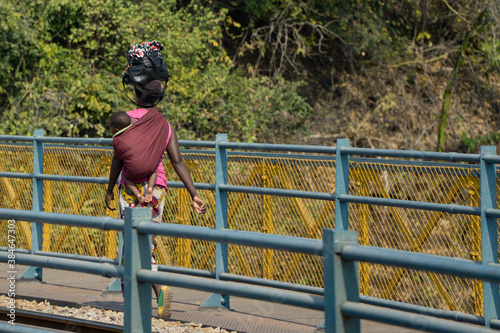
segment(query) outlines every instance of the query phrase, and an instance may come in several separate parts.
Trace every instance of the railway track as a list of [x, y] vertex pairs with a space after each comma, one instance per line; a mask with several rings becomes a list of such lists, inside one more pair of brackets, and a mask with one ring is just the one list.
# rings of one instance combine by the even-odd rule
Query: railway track
[[[62, 330], [67, 332], [96, 333], [123, 332], [123, 327], [121, 326], [103, 323], [81, 319], [32, 311], [16, 309], [15, 316], [15, 320], [16, 326], [21, 325], [26, 325], [35, 326], [41, 329], [47, 329]], [[0, 317], [2, 321], [0, 322], [5, 323], [10, 319], [7, 315], [9, 312], [8, 308], [0, 307]]]

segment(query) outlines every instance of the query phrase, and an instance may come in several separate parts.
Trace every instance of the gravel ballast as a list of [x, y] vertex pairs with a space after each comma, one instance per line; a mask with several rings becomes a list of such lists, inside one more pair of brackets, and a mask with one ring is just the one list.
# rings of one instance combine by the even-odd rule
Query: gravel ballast
[[[52, 305], [47, 300], [43, 302], [31, 301], [20, 299], [15, 299], [16, 309], [39, 312], [49, 314], [64, 316], [97, 322], [123, 326], [123, 312], [109, 310], [86, 306], [76, 308], [64, 306], [64, 307]], [[211, 333], [215, 332], [224, 333], [236, 333], [236, 331], [228, 331], [221, 328], [205, 327], [201, 324], [197, 323], [182, 323], [178, 321], [168, 321], [152, 317], [152, 332], [171, 332], [175, 333], [188, 332], [206, 332]], [[10, 304], [12, 299], [0, 294], [0, 307], [6, 307]]]

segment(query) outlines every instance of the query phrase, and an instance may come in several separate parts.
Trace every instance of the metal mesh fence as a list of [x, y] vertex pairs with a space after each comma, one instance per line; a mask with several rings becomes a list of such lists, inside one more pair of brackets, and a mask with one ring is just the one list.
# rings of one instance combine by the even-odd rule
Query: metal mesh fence
[[[352, 226], [359, 231], [361, 244], [468, 259], [480, 260], [480, 221], [479, 217], [422, 210], [359, 205], [351, 205], [350, 220], [357, 222], [357, 226]], [[389, 198], [470, 206], [478, 206], [479, 196], [478, 169], [437, 166], [436, 167], [370, 163], [357, 163], [351, 173], [353, 187], [351, 191], [362, 196]], [[430, 307], [478, 314], [482, 314], [482, 305], [481, 284], [477, 281], [438, 274], [421, 272], [398, 268], [390, 268], [385, 266], [361, 264], [361, 292], [367, 295]]]
[[[350, 204], [349, 209], [350, 229], [358, 231], [360, 244], [477, 260], [481, 260], [480, 233], [480, 219], [476, 216], [361, 204]], [[432, 164], [417, 166], [388, 161], [351, 161], [350, 174], [350, 194], [374, 197], [479, 206], [479, 191], [478, 168]], [[483, 315], [481, 282], [477, 281], [372, 264], [360, 263], [360, 292], [366, 295], [437, 308]], [[321, 239], [323, 228], [334, 228], [334, 201], [329, 201], [239, 193], [228, 193], [228, 221], [230, 229]], [[335, 191], [335, 164], [331, 159], [309, 157], [239, 153], [228, 157], [228, 184], [331, 193]], [[242, 246], [229, 245], [229, 273], [322, 287], [323, 283], [322, 257]], [[44, 211], [94, 216], [117, 216], [117, 212], [104, 209], [105, 184], [44, 181]], [[44, 224], [43, 250], [115, 258], [118, 254], [118, 232]], [[108, 177], [113, 150], [106, 148], [45, 147], [44, 172], [50, 174], [97, 177]], [[158, 236], [157, 263], [215, 271], [215, 244], [207, 242]], [[204, 217], [197, 216], [190, 207], [190, 196], [185, 189], [170, 188], [167, 192], [163, 222], [215, 227], [215, 197], [212, 191], [199, 191], [209, 209]], [[32, 179], [0, 178], [1, 208], [31, 209]], [[32, 149], [28, 146], [0, 145], [0, 171], [32, 173]], [[215, 165], [213, 153], [187, 152], [183, 155], [195, 183], [215, 183]], [[20, 235], [17, 239], [18, 248], [31, 248], [31, 223], [18, 221]], [[180, 181], [166, 158], [164, 162], [168, 181]], [[6, 221], [0, 221], [0, 246], [6, 246]]]

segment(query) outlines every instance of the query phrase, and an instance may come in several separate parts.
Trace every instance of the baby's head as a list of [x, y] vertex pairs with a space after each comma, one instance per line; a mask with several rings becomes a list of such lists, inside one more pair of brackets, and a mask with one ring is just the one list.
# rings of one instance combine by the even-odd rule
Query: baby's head
[[131, 123], [131, 118], [126, 112], [120, 111], [114, 113], [109, 117], [108, 121], [108, 125], [110, 130], [113, 135], [115, 134], [122, 129], [130, 125]]

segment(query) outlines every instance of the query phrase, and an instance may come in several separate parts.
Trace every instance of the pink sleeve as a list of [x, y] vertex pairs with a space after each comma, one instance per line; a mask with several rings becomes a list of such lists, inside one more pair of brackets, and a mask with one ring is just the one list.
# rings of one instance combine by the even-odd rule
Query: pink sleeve
[[139, 119], [140, 118], [148, 112], [148, 110], [144, 109], [134, 109], [136, 110], [131, 110], [126, 113], [131, 117], [135, 119]]

